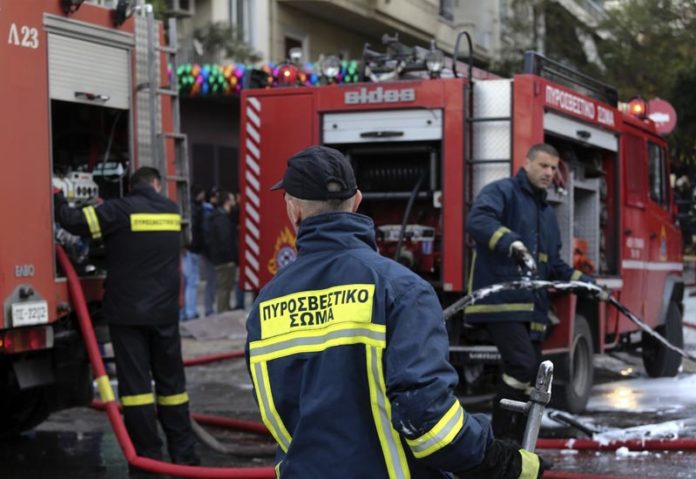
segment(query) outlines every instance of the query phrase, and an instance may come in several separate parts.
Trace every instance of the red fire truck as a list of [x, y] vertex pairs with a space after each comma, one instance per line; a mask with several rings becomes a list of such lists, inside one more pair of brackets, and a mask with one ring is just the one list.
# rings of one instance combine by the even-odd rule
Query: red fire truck
[[94, 317], [98, 319], [104, 275], [99, 263], [103, 253], [101, 245], [73, 237], [53, 223], [52, 185], [60, 187], [74, 207], [94, 203], [98, 197], [105, 199], [121, 196], [127, 191], [127, 174], [140, 165], [158, 166], [167, 176], [166, 186], [170, 196], [186, 203], [186, 182], [179, 178], [179, 166], [174, 152], [183, 142], [173, 126], [175, 89], [167, 86], [167, 58], [160, 26], [154, 21], [149, 6], [130, 17], [129, 2], [118, 2], [115, 10], [74, 0], [0, 0], [0, 96], [4, 110], [0, 118], [0, 142], [5, 160], [0, 197], [3, 208], [3, 232], [0, 236], [0, 294], [4, 303], [0, 316], [0, 435], [13, 434], [38, 424], [52, 411], [88, 403], [92, 398], [92, 380], [79, 329], [71, 309], [65, 277], [55, 264], [55, 241], [64, 245], [83, 277], [83, 286]]
[[[549, 191], [549, 201], [555, 209], [563, 238], [563, 259], [595, 275], [618, 299], [677, 345], [682, 345], [682, 247], [670, 190], [667, 145], [650, 120], [634, 117], [617, 109], [617, 90], [531, 52], [525, 56], [524, 72], [511, 78], [498, 78], [469, 67], [466, 76], [456, 73], [457, 61], [450, 64], [451, 75], [433, 70], [433, 60], [403, 46], [390, 44], [386, 55], [366, 50], [363, 78], [383, 79], [391, 68], [393, 80], [322, 86], [245, 90], [241, 102], [241, 279], [243, 288], [256, 291], [296, 255], [295, 237], [283, 211], [282, 196], [268, 189], [282, 176], [288, 156], [312, 144], [324, 144], [340, 149], [351, 159], [364, 200], [360, 211], [374, 218], [380, 252], [406, 264], [433, 284], [445, 305], [465, 294], [472, 245], [465, 232], [465, 214], [477, 192], [488, 182], [514, 174], [520, 168], [530, 145], [542, 142], [553, 144], [562, 155], [561, 175]], [[638, 332], [635, 325], [603, 304], [570, 294], [554, 296], [551, 331], [544, 345], [544, 354], [556, 360], [554, 402], [572, 412], [584, 410], [593, 380], [592, 354], [621, 349], [642, 350], [645, 366], [651, 376], [676, 375], [681, 359]], [[459, 369], [464, 389], [470, 392], [500, 356], [478, 328], [467, 326], [465, 316], [449, 321], [452, 363]]]

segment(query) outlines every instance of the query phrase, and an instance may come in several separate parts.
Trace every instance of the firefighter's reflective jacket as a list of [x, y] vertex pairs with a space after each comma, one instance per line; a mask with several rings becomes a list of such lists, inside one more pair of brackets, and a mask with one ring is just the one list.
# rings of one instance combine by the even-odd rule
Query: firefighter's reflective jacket
[[[546, 202], [546, 191], [535, 190], [530, 183], [523, 168], [516, 176], [499, 180], [486, 185], [478, 195], [467, 218], [467, 231], [476, 240], [476, 251], [468, 281], [469, 290], [475, 290], [493, 284], [521, 279], [521, 274], [516, 264], [509, 254], [510, 246], [516, 240], [522, 241], [537, 263], [537, 279], [568, 281], [569, 280], [592, 281], [590, 277], [572, 268], [560, 258], [561, 238], [558, 223], [551, 205]], [[493, 321], [527, 321], [542, 329], [548, 320], [548, 298], [545, 290], [516, 290], [502, 292], [489, 296], [464, 310], [468, 322]]]
[[71, 208], [61, 193], [54, 196], [55, 219], [64, 228], [74, 234], [105, 241], [106, 261], [107, 275], [103, 308], [105, 318], [109, 324], [159, 324], [177, 321], [180, 278], [181, 219], [177, 205], [147, 185], [136, 186], [125, 198], [109, 200], [96, 207], [89, 206], [81, 209]]
[[247, 360], [262, 418], [278, 443], [277, 469], [281, 478], [446, 478], [442, 471], [460, 471], [480, 463], [492, 438], [487, 419], [466, 413], [452, 392], [458, 377], [447, 360], [448, 341], [440, 304], [431, 286], [401, 265], [375, 252], [374, 225], [368, 217], [350, 213], [331, 213], [304, 219], [297, 238], [298, 256], [296, 261], [283, 269], [262, 290], [247, 321]]

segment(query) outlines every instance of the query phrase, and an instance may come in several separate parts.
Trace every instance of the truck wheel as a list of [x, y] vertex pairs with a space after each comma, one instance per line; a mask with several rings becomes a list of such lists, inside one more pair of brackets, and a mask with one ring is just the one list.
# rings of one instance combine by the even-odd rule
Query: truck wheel
[[[672, 377], [677, 374], [682, 361], [681, 355], [669, 349], [648, 333], [642, 332], [642, 351], [643, 363], [647, 373], [651, 377]], [[677, 304], [671, 301], [668, 307], [665, 323], [654, 329], [676, 347], [683, 348], [683, 333], [682, 314], [680, 309]]]
[[23, 391], [3, 391], [0, 397], [0, 438], [8, 438], [30, 429], [41, 423], [48, 417], [50, 412], [48, 407], [44, 398], [44, 391], [41, 387]]
[[554, 407], [576, 414], [583, 412], [588, 402], [593, 382], [593, 342], [590, 327], [584, 316], [578, 314], [575, 318], [573, 339], [569, 353], [563, 355], [555, 362], [554, 375], [554, 383], [551, 402]]

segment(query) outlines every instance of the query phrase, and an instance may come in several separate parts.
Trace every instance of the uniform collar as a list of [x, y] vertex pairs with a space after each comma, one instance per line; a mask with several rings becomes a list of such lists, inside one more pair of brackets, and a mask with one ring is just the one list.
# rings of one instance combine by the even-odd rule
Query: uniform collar
[[297, 247], [299, 254], [305, 254], [320, 250], [340, 250], [367, 247], [376, 251], [374, 224], [370, 218], [361, 214], [342, 212], [335, 212], [310, 217], [302, 221], [297, 238]]
[[529, 180], [525, 168], [520, 168], [516, 176], [516, 179], [520, 185], [522, 189], [526, 191], [536, 199], [545, 205], [547, 197], [547, 191], [535, 187], [531, 184]]
[[128, 196], [135, 195], [139, 195], [149, 197], [156, 197], [161, 196], [152, 186], [145, 184], [141, 184], [134, 187], [129, 191]]

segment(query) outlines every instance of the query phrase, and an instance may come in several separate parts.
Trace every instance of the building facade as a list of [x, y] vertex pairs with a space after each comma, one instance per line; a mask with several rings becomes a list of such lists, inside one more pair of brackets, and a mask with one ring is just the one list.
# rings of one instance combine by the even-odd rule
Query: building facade
[[[474, 64], [482, 68], [495, 68], [508, 52], [521, 43], [531, 44], [534, 49], [545, 51], [546, 12], [562, 12], [561, 18], [572, 18], [575, 25], [593, 28], [602, 20], [604, 12], [602, 0], [285, 0], [165, 0], [167, 6], [179, 16], [179, 38], [184, 62], [201, 63], [210, 61], [201, 47], [193, 38], [194, 31], [215, 23], [233, 25], [236, 34], [257, 53], [261, 64], [275, 64], [288, 60], [290, 49], [300, 49], [304, 62], [315, 62], [324, 55], [337, 55], [344, 59], [360, 59], [367, 42], [372, 50], [383, 51], [382, 35], [397, 35], [404, 45], [428, 47], [433, 39], [440, 49], [449, 54], [453, 52], [458, 32], [467, 31], [472, 36]], [[182, 98], [182, 130], [188, 134], [191, 154], [193, 181], [207, 188], [213, 186], [237, 190], [236, 180], [237, 160], [239, 103], [237, 95]], [[574, 28], [582, 48], [590, 57], [593, 47], [592, 38], [584, 35], [582, 28]], [[225, 64], [237, 59], [217, 56], [214, 61]], [[528, 20], [529, 26], [519, 31], [520, 18]], [[464, 44], [461, 48], [462, 61], [469, 54]], [[519, 24], [516, 32], [510, 27], [515, 21]], [[515, 57], [514, 66], [522, 64]]]

